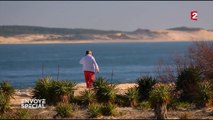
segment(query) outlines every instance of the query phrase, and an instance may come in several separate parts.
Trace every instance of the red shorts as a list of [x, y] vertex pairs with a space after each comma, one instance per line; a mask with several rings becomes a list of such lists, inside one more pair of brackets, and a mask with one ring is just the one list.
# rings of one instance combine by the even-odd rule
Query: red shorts
[[84, 74], [87, 88], [92, 88], [93, 87], [93, 83], [95, 78], [95, 73], [90, 71], [84, 71]]

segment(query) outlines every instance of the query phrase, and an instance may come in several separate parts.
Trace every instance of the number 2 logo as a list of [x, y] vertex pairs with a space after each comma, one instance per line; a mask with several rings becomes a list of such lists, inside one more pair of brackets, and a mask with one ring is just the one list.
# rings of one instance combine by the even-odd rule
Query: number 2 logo
[[198, 12], [196, 11], [191, 11], [191, 20], [198, 20]]

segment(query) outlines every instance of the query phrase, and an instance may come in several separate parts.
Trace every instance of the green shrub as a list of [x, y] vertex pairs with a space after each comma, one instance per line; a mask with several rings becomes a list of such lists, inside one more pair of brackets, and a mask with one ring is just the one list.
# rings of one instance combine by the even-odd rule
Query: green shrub
[[86, 91], [82, 91], [81, 94], [80, 98], [82, 102], [82, 104], [87, 106], [95, 102], [95, 95], [93, 91], [91, 90], [84, 90]]
[[115, 101], [116, 93], [115, 85], [108, 85], [110, 86], [106, 86], [101, 88], [96, 91], [96, 97], [98, 101], [98, 102], [103, 103], [113, 103]]
[[181, 102], [180, 101], [176, 102], [170, 103], [170, 107], [175, 110], [180, 110], [191, 109], [193, 106], [193, 104], [188, 102]]
[[88, 113], [90, 118], [95, 118], [101, 116], [102, 112], [101, 114], [101, 106], [97, 104], [91, 104], [90, 106], [89, 104]]
[[156, 81], [155, 79], [150, 76], [141, 76], [141, 77], [137, 79], [137, 81], [138, 87], [137, 87], [139, 94], [139, 98], [140, 102], [142, 100], [147, 100], [149, 97], [149, 93], [151, 90], [153, 85], [155, 85]]
[[109, 84], [107, 80], [105, 78], [101, 77], [99, 77], [94, 83], [95, 95], [98, 102], [103, 103], [113, 103], [115, 101], [116, 93], [116, 88], [115, 90], [116, 85]]
[[30, 114], [28, 109], [19, 109], [18, 111], [17, 109], [16, 115], [16, 119], [29, 119], [29, 116]]
[[182, 92], [180, 98], [181, 100], [190, 101], [188, 102], [193, 102], [195, 100], [197, 92], [196, 93], [198, 86], [197, 86], [198, 84], [201, 80], [201, 73], [199, 69], [190, 67], [188, 68], [186, 68], [178, 75], [176, 83], [177, 90], [180, 90]]
[[170, 90], [169, 86], [162, 84], [158, 84], [154, 86], [154, 87], [150, 92], [150, 99], [153, 104], [160, 103], [169, 103], [170, 101]]
[[56, 111], [57, 113], [55, 117], [59, 117], [64, 118], [73, 116], [72, 115], [72, 110], [73, 112], [72, 105], [71, 104], [63, 103], [59, 103], [56, 107]]
[[104, 87], [108, 86], [109, 84], [107, 79], [103, 77], [99, 76], [100, 77], [97, 77], [93, 84], [94, 88], [95, 90], [96, 88], [96, 90], [101, 88]]
[[116, 105], [114, 104], [108, 103], [110, 104], [106, 104], [101, 107], [101, 113], [106, 116], [113, 116], [117, 114], [116, 107]]
[[60, 101], [68, 103], [71, 97], [72, 99], [74, 96], [74, 88], [76, 84], [77, 83], [75, 83], [69, 81], [63, 80], [58, 81], [60, 80], [57, 80], [53, 81], [53, 87], [52, 87], [55, 92], [56, 96], [59, 97], [59, 101], [56, 102], [62, 102]]
[[10, 100], [10, 96], [11, 97], [14, 95], [15, 91], [13, 87], [12, 87], [8, 81], [3, 81], [0, 85], [0, 89], [4, 94], [6, 98], [7, 102], [11, 101]]
[[54, 92], [50, 90], [52, 86], [52, 79], [49, 77], [45, 77], [41, 79], [40, 78], [37, 82], [36, 80], [36, 84], [33, 90], [33, 98], [42, 99], [46, 99], [46, 103], [51, 103], [51, 102], [53, 98], [53, 96], [51, 96], [51, 92]]
[[137, 105], [138, 94], [138, 92], [137, 88], [131, 88], [129, 89], [128, 90], [126, 94], [125, 92], [125, 96], [129, 102], [129, 104], [132, 108], [133, 107]]
[[74, 88], [76, 84], [70, 81], [60, 80], [54, 80], [49, 77], [43, 77], [45, 78], [40, 79], [37, 81], [33, 91], [33, 98], [40, 99], [46, 99], [47, 104], [55, 104], [59, 102], [63, 102], [67, 103], [71, 100], [69, 99], [74, 97]]
[[15, 93], [14, 89], [10, 84], [8, 81], [2, 81], [4, 82], [0, 83], [0, 113], [3, 113], [10, 109], [10, 98], [13, 97], [14, 93]]
[[143, 110], [147, 110], [151, 108], [151, 103], [148, 101], [141, 101], [143, 102], [139, 103], [139, 109], [143, 111]]
[[82, 105], [82, 100], [81, 96], [75, 96], [70, 99], [70, 103], [77, 104], [78, 105]]
[[124, 95], [117, 94], [115, 100], [115, 104], [122, 107], [129, 107], [130, 104], [127, 97]]
[[170, 89], [168, 85], [160, 84], [156, 84], [152, 90], [150, 92], [150, 98], [149, 96], [151, 103], [152, 107], [154, 107], [154, 112], [157, 119], [166, 119], [167, 117], [167, 105], [170, 101]]
[[0, 114], [3, 113], [5, 113], [10, 107], [9, 106], [9, 102], [8, 104], [7, 99], [4, 93], [0, 91]]
[[211, 106], [213, 98], [213, 95], [212, 86], [211, 82], [207, 81], [203, 81], [199, 83], [198, 86], [197, 93], [198, 95], [196, 101], [198, 106], [202, 107], [206, 107]]

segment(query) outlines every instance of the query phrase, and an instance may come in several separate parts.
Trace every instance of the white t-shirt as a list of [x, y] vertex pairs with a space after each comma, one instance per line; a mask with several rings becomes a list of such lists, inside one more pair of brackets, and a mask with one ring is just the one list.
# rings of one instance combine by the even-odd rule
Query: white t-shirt
[[95, 58], [91, 55], [89, 54], [87, 55], [82, 58], [81, 57], [80, 64], [84, 65], [83, 66], [83, 71], [100, 72], [99, 71], [98, 63], [97, 65]]

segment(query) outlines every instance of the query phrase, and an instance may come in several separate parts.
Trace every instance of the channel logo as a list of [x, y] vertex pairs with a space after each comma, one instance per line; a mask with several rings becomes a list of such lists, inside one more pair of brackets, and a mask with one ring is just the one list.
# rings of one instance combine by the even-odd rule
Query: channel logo
[[27, 108], [34, 109], [41, 108], [45, 108], [46, 100], [47, 99], [32, 99], [28, 100], [24, 99], [21, 101], [21, 108]]
[[197, 21], [198, 19], [198, 12], [196, 11], [191, 11], [191, 20], [193, 20]]

